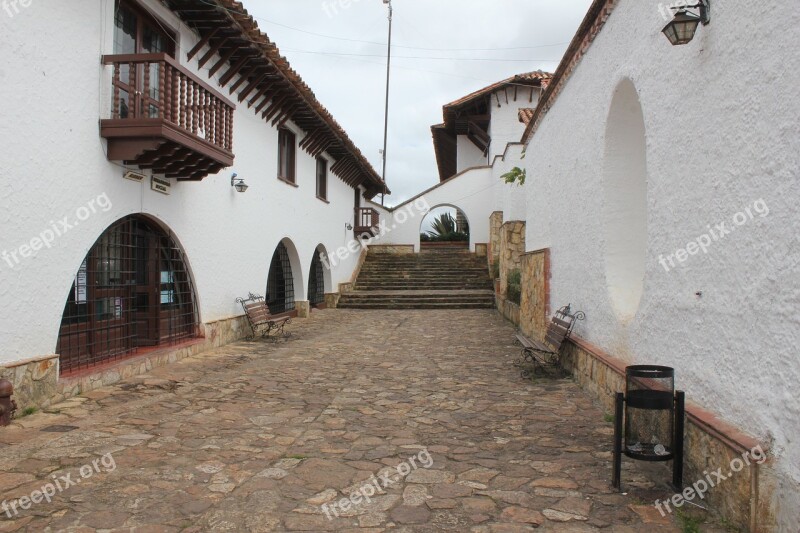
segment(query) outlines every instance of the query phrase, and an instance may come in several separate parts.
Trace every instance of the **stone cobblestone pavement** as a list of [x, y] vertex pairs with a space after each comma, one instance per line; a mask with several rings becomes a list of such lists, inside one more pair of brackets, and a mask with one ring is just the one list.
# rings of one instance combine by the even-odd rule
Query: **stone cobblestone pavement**
[[[629, 495], [615, 493], [609, 486], [612, 427], [598, 406], [569, 379], [524, 382], [510, 363], [519, 350], [512, 343], [514, 330], [492, 311], [369, 311], [327, 310], [292, 323], [292, 338], [284, 342], [240, 342], [59, 404], [0, 430], [0, 498], [12, 501], [68, 474], [80, 482], [14, 516], [0, 515], [0, 531], [198, 532], [203, 531], [461, 531], [465, 532], [568, 531], [658, 532], [681, 530], [654, 510], [651, 499], [637, 498], [635, 492], [653, 489], [638, 465], [626, 460], [624, 478]], [[338, 501], [425, 449], [431, 457], [430, 469], [418, 464], [407, 476], [330, 520], [320, 506]], [[92, 476], [81, 480], [81, 468], [107, 453], [117, 467], [96, 468]]]

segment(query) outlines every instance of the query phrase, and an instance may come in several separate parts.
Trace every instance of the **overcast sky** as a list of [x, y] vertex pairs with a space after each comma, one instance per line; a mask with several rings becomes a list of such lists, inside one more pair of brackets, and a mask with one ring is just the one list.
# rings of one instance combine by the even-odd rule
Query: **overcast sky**
[[[395, 205], [437, 183], [438, 176], [429, 126], [442, 122], [442, 106], [475, 90], [515, 74], [540, 69], [553, 72], [592, 0], [393, 0], [394, 13], [387, 181], [394, 194], [386, 198], [386, 205]], [[388, 30], [387, 7], [379, 0], [244, 0], [244, 5], [322, 102], [344, 128], [380, 174], [384, 115], [386, 43]]]

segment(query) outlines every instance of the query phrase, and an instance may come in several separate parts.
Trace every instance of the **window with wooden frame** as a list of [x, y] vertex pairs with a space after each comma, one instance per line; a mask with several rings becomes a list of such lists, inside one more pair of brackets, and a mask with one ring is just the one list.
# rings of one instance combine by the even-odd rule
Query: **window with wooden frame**
[[[118, 55], [147, 54], [164, 53], [174, 57], [175, 47], [175, 36], [158, 21], [135, 3], [123, 0], [116, 0], [115, 5], [114, 32], [114, 43], [113, 54]], [[141, 65], [133, 69], [127, 64], [121, 66], [120, 81], [130, 90], [121, 90], [118, 113], [121, 118], [127, 118], [131, 111], [130, 106], [135, 105], [142, 107], [141, 98], [134, 98], [133, 92], [145, 90], [142, 85], [145, 75], [142, 71], [145, 67]], [[149, 69], [149, 99], [159, 100], [160, 74], [158, 63], [151, 63]], [[152, 106], [148, 116], [158, 117], [158, 109]], [[132, 116], [139, 116], [136, 112]]]
[[326, 159], [319, 157], [316, 161], [316, 194], [319, 199], [327, 201], [327, 194], [328, 164]]
[[278, 174], [278, 178], [285, 181], [295, 184], [296, 182], [295, 170], [296, 166], [296, 150], [295, 135], [287, 129], [283, 128], [279, 130], [278, 145], [279, 143]]

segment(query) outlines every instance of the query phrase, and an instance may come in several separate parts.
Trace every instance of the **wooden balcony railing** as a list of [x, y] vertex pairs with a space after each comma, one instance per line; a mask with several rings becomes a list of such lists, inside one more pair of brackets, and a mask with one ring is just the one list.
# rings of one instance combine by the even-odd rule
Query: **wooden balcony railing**
[[366, 233], [372, 236], [377, 235], [380, 219], [378, 211], [373, 208], [355, 208], [355, 217], [354, 232], [356, 236], [360, 236]]
[[101, 135], [109, 140], [108, 158], [152, 169], [154, 173], [185, 179], [199, 179], [233, 164], [233, 118], [235, 106], [221, 94], [185, 68], [166, 53], [103, 56], [103, 64], [113, 65], [111, 118], [101, 120]]

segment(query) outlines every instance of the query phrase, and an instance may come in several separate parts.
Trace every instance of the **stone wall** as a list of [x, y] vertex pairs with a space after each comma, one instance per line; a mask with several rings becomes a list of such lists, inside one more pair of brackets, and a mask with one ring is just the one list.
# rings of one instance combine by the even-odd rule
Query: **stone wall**
[[487, 259], [489, 268], [491, 269], [493, 263], [499, 261], [500, 253], [500, 244], [501, 228], [503, 224], [503, 212], [499, 211], [491, 213], [489, 220], [489, 230], [490, 240], [488, 244], [488, 250]]
[[521, 258], [525, 251], [525, 227], [526, 225], [524, 221], [509, 221], [502, 225], [500, 233], [499, 260], [499, 271], [501, 283], [501, 296], [505, 298], [507, 287], [507, 281], [508, 275], [512, 270], [519, 269], [521, 265]]
[[533, 339], [544, 341], [550, 311], [549, 290], [550, 269], [549, 248], [523, 254], [520, 261], [521, 279], [521, 294], [519, 327], [523, 334]]
[[476, 243], [475, 246], [475, 253], [476, 257], [487, 257], [488, 253], [488, 244], [486, 243]]
[[17, 416], [27, 407], [44, 407], [50, 404], [53, 397], [57, 393], [58, 369], [58, 355], [48, 355], [20, 362], [13, 365], [0, 368], [0, 379], [8, 379], [12, 384], [14, 388], [13, 398], [16, 402], [18, 407]]

